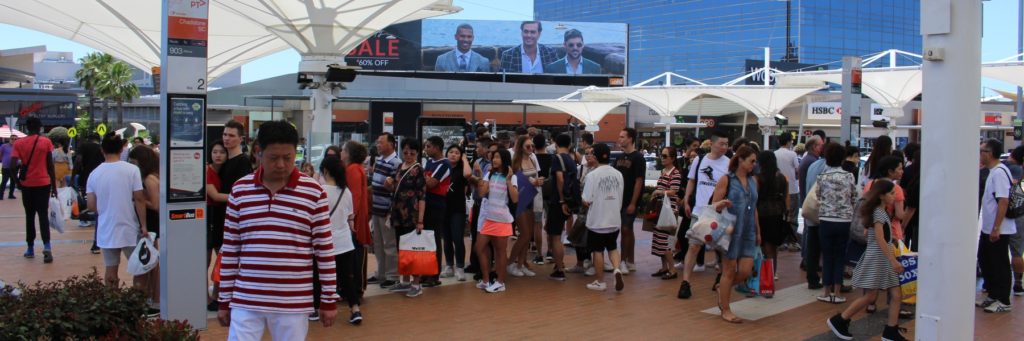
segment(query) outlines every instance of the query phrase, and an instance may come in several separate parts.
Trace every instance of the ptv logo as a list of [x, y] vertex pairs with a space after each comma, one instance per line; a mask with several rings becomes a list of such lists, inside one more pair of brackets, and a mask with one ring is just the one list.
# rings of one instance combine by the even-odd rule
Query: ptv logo
[[208, 5], [208, 2], [205, 0], [193, 0], [191, 1], [190, 2], [190, 7], [193, 8], [198, 8], [203, 7]]

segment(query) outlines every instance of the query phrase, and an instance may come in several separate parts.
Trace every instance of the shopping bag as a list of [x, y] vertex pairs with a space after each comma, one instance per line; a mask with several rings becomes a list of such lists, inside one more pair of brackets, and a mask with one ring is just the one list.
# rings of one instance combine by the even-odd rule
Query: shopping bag
[[902, 302], [908, 304], [916, 304], [917, 279], [918, 255], [905, 246], [906, 245], [900, 240], [896, 248], [897, 260], [903, 266], [904, 270], [899, 276], [899, 280], [902, 294]]
[[434, 231], [424, 230], [418, 233], [414, 231], [401, 236], [399, 240], [399, 249], [398, 270], [401, 275], [435, 275], [439, 273], [436, 255], [436, 248], [434, 235]]
[[64, 220], [71, 220], [73, 213], [73, 209], [77, 201], [77, 194], [75, 190], [71, 187], [58, 188], [57, 197], [61, 204]]
[[587, 215], [585, 210], [582, 214], [577, 214], [571, 229], [568, 233], [567, 239], [569, 240], [573, 247], [585, 248], [587, 244], [587, 239], [588, 229], [586, 226]]
[[655, 227], [659, 230], [670, 234], [674, 233], [679, 224], [678, 220], [675, 214], [675, 210], [672, 210], [671, 201], [666, 194], [662, 201], [662, 205], [657, 222]]
[[211, 274], [211, 281], [215, 283], [219, 283], [220, 281], [220, 272], [222, 264], [222, 258], [221, 253], [217, 252], [217, 254], [212, 273]]
[[58, 198], [51, 196], [49, 200], [48, 206], [48, 213], [49, 227], [57, 231], [62, 234], [64, 233], [66, 220], [65, 221], [63, 210], [63, 206]]
[[159, 252], [153, 244], [153, 240], [157, 237], [155, 233], [149, 232], [144, 238], [140, 239], [136, 247], [133, 251], [128, 261], [127, 268], [127, 272], [135, 276], [140, 276], [147, 273], [158, 265], [159, 261]]
[[774, 262], [770, 259], [764, 259], [761, 264], [759, 273], [760, 277], [759, 286], [759, 295], [766, 297], [773, 297], [775, 289], [774, 282]]
[[760, 286], [761, 278], [763, 275], [760, 270], [765, 260], [760, 248], [756, 248], [753, 260], [753, 269], [750, 276], [747, 280], [746, 286], [753, 294], [757, 295], [760, 291]]
[[[715, 210], [713, 206], [705, 206], [700, 210], [700, 214], [695, 217], [697, 220], [691, 228], [686, 232], [685, 237], [719, 248], [721, 244], [724, 245], [724, 250], [728, 249], [729, 240], [734, 228], [736, 217], [725, 210], [720, 213]], [[714, 236], [717, 236], [717, 241]]]

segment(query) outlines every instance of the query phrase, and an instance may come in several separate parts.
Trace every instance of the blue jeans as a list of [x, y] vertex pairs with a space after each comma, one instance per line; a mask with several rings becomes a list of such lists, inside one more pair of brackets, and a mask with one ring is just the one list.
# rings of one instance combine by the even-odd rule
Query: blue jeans
[[843, 282], [843, 271], [846, 261], [846, 252], [847, 244], [849, 240], [850, 222], [840, 222], [820, 221], [819, 234], [821, 250], [823, 260], [822, 269], [822, 284], [827, 287], [831, 285], [841, 285]]

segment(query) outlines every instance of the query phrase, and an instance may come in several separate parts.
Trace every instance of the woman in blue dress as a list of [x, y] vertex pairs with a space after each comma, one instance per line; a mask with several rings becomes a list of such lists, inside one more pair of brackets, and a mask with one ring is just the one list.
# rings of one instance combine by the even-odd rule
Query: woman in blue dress
[[721, 280], [718, 292], [718, 300], [722, 319], [731, 323], [739, 323], [743, 321], [730, 310], [731, 289], [734, 283], [742, 283], [748, 279], [752, 272], [755, 249], [760, 245], [760, 230], [757, 214], [758, 186], [752, 173], [758, 158], [754, 150], [746, 146], [741, 146], [729, 162], [729, 174], [720, 178], [716, 185], [712, 201], [715, 208], [720, 212], [724, 208], [737, 217], [732, 233], [728, 251], [724, 254], [721, 264]]

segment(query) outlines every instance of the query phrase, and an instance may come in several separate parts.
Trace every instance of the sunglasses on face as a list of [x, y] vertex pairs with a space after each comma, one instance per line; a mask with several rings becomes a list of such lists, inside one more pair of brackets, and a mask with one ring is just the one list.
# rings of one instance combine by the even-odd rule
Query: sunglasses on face
[[663, 159], [667, 159], [671, 157], [667, 154], [662, 154], [661, 157]]
[[565, 45], [569, 47], [582, 47], [583, 45], [583, 43], [569, 43]]

